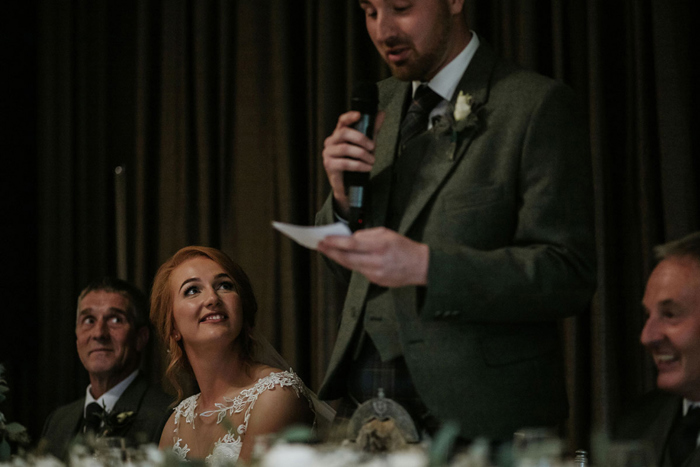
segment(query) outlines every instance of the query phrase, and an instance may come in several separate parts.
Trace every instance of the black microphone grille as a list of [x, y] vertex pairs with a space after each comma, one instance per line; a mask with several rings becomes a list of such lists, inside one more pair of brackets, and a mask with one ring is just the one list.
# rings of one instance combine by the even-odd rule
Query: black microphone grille
[[376, 113], [378, 102], [378, 90], [375, 82], [361, 81], [354, 85], [353, 89], [351, 106], [351, 110], [355, 110], [361, 112], [361, 113], [372, 114]]

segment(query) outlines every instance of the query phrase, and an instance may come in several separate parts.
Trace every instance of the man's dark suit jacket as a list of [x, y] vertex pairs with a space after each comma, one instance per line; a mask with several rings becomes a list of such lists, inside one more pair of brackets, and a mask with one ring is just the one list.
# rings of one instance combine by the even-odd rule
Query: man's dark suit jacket
[[[453, 106], [460, 91], [473, 97], [472, 112], [454, 131], [440, 123], [412, 140], [425, 147], [397, 232], [430, 247], [427, 287], [409, 286], [384, 290], [390, 297], [381, 313], [367, 317], [364, 311], [370, 285], [365, 277], [328, 262], [349, 283], [337, 340], [319, 396], [328, 400], [344, 396], [347, 368], [357, 334], [366, 319], [381, 320], [394, 313], [402, 351], [416, 389], [430, 411], [441, 420], [454, 419], [461, 423], [461, 435], [467, 438], [511, 439], [514, 431], [525, 426], [552, 426], [562, 421], [568, 413], [558, 320], [588, 310], [595, 283], [592, 171], [586, 120], [571, 90], [563, 84], [503, 62], [483, 40], [453, 95]], [[410, 83], [391, 78], [379, 83], [380, 110], [386, 112], [383, 124], [376, 136], [375, 162], [370, 177], [371, 204], [368, 226], [386, 226], [393, 166], [402, 115], [409, 97]], [[331, 195], [316, 217], [316, 225], [335, 223]]]
[[[666, 449], [666, 444], [670, 433], [676, 419], [682, 415], [682, 397], [658, 391], [654, 391], [645, 396], [634, 411], [622, 417], [615, 430], [615, 438], [619, 440], [640, 440], [649, 441], [654, 448], [655, 464], [662, 467], [670, 467], [671, 465]], [[682, 467], [700, 467], [700, 447], [694, 451]]]
[[[135, 379], [126, 389], [115, 405], [112, 412], [116, 414], [131, 411], [136, 413], [124, 427], [116, 435], [122, 436], [134, 442], [142, 443], [149, 442], [158, 443], [164, 426], [171, 412], [170, 405], [174, 400], [159, 388], [151, 386], [140, 372]], [[63, 460], [67, 458], [69, 444], [76, 436], [82, 424], [85, 401], [85, 397], [52, 411], [46, 421], [41, 437], [47, 442], [46, 451]]]

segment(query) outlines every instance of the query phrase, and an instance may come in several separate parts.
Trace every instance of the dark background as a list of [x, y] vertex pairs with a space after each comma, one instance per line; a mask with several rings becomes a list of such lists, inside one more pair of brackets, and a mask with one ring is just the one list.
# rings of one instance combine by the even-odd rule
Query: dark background
[[[0, 188], [3, 209], [0, 233], [1, 256], [0, 295], [7, 297], [0, 320], [0, 364], [4, 365], [11, 389], [7, 400], [0, 409], [10, 421], [19, 421], [35, 429], [40, 415], [30, 406], [37, 397], [39, 388], [36, 376], [39, 350], [39, 326], [37, 276], [38, 261], [37, 174], [37, 4], [30, 1], [6, 5], [0, 18], [1, 44], [4, 80], [0, 108], [0, 158], [2, 165], [0, 172]], [[66, 349], [63, 354], [71, 358], [70, 349]]]
[[[2, 191], [0, 361], [6, 366], [11, 393], [1, 409], [10, 420], [25, 424], [35, 439], [49, 410], [82, 395], [88, 380], [75, 352], [74, 316], [76, 296], [89, 279], [118, 272], [114, 167], [125, 166], [126, 201], [125, 277], [148, 291], [156, 267], [181, 246], [194, 243], [222, 248], [249, 272], [260, 302], [259, 326], [314, 390], [319, 385], [332, 344], [343, 292], [311, 252], [296, 246], [270, 229], [272, 219], [308, 225], [329, 191], [319, 157], [323, 141], [348, 103], [353, 83], [359, 79], [380, 79], [388, 74], [364, 32], [362, 13], [354, 0], [220, 0], [103, 0], [41, 1], [9, 2], [0, 16], [4, 74], [1, 113]], [[591, 430], [608, 430], [635, 397], [654, 386], [654, 369], [637, 340], [644, 321], [639, 303], [652, 265], [651, 246], [700, 229], [700, 168], [696, 111], [698, 104], [697, 42], [690, 33], [700, 20], [698, 2], [658, 0], [619, 1], [467, 0], [471, 28], [504, 55], [524, 66], [567, 82], [578, 94], [589, 116], [594, 183], [600, 284], [588, 315], [564, 322], [571, 411], [568, 435], [571, 446], [587, 447]], [[159, 351], [151, 349], [144, 366], [158, 382], [161, 366]]]

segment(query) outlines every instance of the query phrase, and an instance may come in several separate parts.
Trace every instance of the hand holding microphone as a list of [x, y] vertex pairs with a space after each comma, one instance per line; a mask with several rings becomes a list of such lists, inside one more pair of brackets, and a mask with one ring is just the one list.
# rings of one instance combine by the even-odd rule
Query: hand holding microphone
[[[366, 210], [369, 205], [368, 181], [370, 172], [374, 163], [374, 144], [372, 140], [377, 106], [377, 89], [374, 83], [357, 85], [354, 89], [352, 101], [352, 110], [340, 115], [334, 132], [324, 141], [323, 162], [332, 190], [335, 208], [339, 214], [350, 221], [352, 231], [364, 227]], [[353, 211], [351, 215], [350, 196], [350, 190], [353, 196]]]
[[[350, 228], [353, 232], [364, 227], [366, 214], [369, 203], [369, 172], [363, 172], [345, 171], [344, 176], [344, 183], [349, 205], [348, 219]], [[378, 91], [375, 83], [361, 82], [354, 87], [351, 104], [351, 110], [360, 111], [360, 119], [353, 127], [371, 140], [373, 136], [378, 102]]]

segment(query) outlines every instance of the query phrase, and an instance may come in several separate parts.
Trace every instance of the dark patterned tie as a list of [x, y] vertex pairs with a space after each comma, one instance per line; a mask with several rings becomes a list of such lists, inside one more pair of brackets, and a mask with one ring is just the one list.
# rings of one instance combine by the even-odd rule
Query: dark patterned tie
[[101, 421], [100, 415], [103, 411], [103, 408], [96, 402], [91, 402], [85, 409], [85, 415], [83, 423], [83, 432], [85, 433], [89, 431], [96, 433], [98, 433], [102, 420]]
[[404, 146], [408, 140], [427, 129], [429, 114], [435, 106], [444, 99], [436, 93], [425, 84], [421, 84], [417, 89], [414, 95], [413, 100], [401, 124], [400, 131], [400, 145]]
[[700, 431], [700, 407], [695, 406], [690, 408], [686, 415], [681, 418], [676, 424], [669, 436], [668, 445], [667, 449], [673, 466], [678, 466], [682, 465], [696, 448], [698, 435]]

